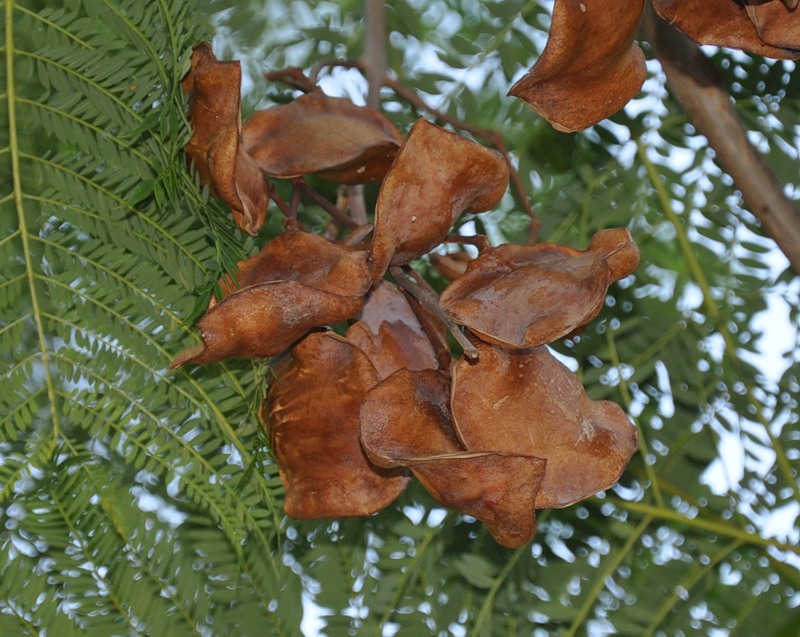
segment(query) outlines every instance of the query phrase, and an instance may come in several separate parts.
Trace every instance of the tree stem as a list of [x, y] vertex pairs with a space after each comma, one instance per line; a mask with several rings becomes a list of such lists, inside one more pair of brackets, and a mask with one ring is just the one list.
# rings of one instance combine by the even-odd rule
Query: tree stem
[[386, 17], [384, 0], [365, 0], [365, 8], [364, 12], [365, 20], [364, 48], [362, 55], [362, 61], [364, 68], [364, 72], [368, 85], [367, 106], [380, 111], [381, 104], [380, 91], [387, 73], [388, 63], [386, 47]]
[[730, 95], [723, 85], [707, 57], [693, 41], [656, 16], [649, 6], [643, 24], [643, 31], [666, 74], [670, 89], [698, 131], [705, 136], [715, 152], [719, 165], [732, 177], [746, 204], [788, 259], [794, 271], [800, 274], [800, 210], [785, 194], [781, 183], [752, 144], [748, 141], [747, 131], [735, 110]]

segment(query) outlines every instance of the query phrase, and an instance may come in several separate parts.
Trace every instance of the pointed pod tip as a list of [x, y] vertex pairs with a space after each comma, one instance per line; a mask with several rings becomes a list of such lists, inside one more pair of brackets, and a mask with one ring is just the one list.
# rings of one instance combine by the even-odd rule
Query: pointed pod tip
[[512, 97], [518, 97], [530, 86], [531, 82], [530, 78], [527, 74], [511, 86], [507, 93], [507, 96]]
[[192, 362], [196, 358], [205, 350], [205, 345], [201, 343], [185, 349], [176, 356], [169, 365], [170, 369], [176, 369], [188, 362]]
[[621, 227], [601, 230], [594, 235], [589, 247], [589, 251], [603, 256], [609, 268], [612, 280], [618, 281], [632, 274], [638, 267], [641, 257], [640, 251], [628, 229]]

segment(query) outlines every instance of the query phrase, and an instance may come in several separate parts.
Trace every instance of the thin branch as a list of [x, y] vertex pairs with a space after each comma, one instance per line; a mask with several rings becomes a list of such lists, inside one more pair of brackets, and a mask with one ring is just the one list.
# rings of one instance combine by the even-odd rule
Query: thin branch
[[649, 516], [645, 516], [627, 538], [624, 545], [609, 556], [602, 565], [602, 569], [594, 578], [594, 582], [589, 590], [588, 594], [584, 595], [584, 600], [566, 633], [564, 637], [573, 637], [588, 618], [603, 589], [609, 580], [625, 560], [630, 558], [635, 546], [652, 522], [653, 518]]
[[[476, 360], [480, 357], [477, 350], [456, 324], [443, 313], [435, 293], [410, 276], [401, 266], [391, 266], [389, 270], [398, 285], [404, 289], [446, 326], [463, 350], [465, 356], [470, 359]], [[412, 269], [411, 274], [415, 276], [416, 272]]]
[[364, 195], [363, 184], [346, 185], [345, 194], [347, 204], [345, 208], [348, 212], [351, 219], [358, 225], [365, 225], [369, 220]]
[[388, 64], [386, 45], [386, 23], [385, 0], [365, 0], [365, 19], [364, 48], [361, 59], [364, 69], [364, 74], [368, 84], [367, 106], [377, 110], [381, 109], [380, 90], [387, 74]]
[[299, 206], [301, 202], [302, 194], [301, 188], [297, 187], [297, 184], [293, 184], [292, 197], [289, 204], [289, 216], [294, 219], [297, 217], [297, 213]]
[[316, 83], [316, 77], [310, 78], [306, 77], [302, 70], [297, 67], [287, 67], [287, 68], [269, 72], [264, 74], [265, 79], [272, 82], [278, 82], [305, 93], [309, 93], [320, 90]]
[[528, 550], [527, 544], [516, 549], [498, 574], [494, 579], [485, 597], [470, 633], [470, 637], [475, 637], [484, 634], [484, 622], [491, 622], [490, 618], [494, 610], [494, 600], [504, 582], [516, 565], [521, 556], [525, 554]]
[[446, 236], [443, 243], [453, 243], [463, 245], [471, 245], [478, 249], [479, 253], [489, 247], [489, 243], [488, 238], [484, 235], [465, 236], [461, 235], [451, 235]]
[[[388, 68], [386, 16], [384, 0], [364, 0], [364, 47], [360, 60], [362, 72], [367, 81], [368, 87], [366, 102], [367, 106], [377, 111], [381, 110], [380, 90]], [[348, 209], [350, 217], [360, 225], [367, 223], [368, 219], [366, 208], [363, 185], [358, 185], [347, 186]]]
[[307, 184], [302, 178], [298, 178], [293, 181], [294, 186], [310, 199], [324, 210], [338, 223], [348, 228], [353, 229], [360, 227], [361, 225], [349, 217], [335, 205], [314, 189]]
[[734, 109], [730, 95], [720, 80], [707, 57], [694, 42], [656, 16], [649, 6], [643, 25], [644, 35], [649, 41], [666, 74], [669, 87], [697, 130], [707, 138], [717, 157], [718, 163], [732, 177], [746, 204], [787, 257], [795, 271], [800, 275], [800, 210], [784, 193], [781, 183], [748, 139], [746, 129]]
[[353, 230], [343, 242], [344, 245], [352, 247], [356, 246], [365, 241], [374, 230], [374, 227], [372, 223], [367, 223]]
[[366, 77], [366, 71], [363, 62], [356, 60], [327, 59], [316, 62], [311, 69], [309, 75], [310, 80], [316, 84], [318, 83], [320, 74], [323, 70], [333, 68], [352, 69], [356, 69]]
[[748, 531], [728, 522], [712, 520], [702, 516], [689, 517], [671, 508], [655, 506], [644, 503], [625, 500], [611, 496], [604, 500], [622, 509], [691, 529], [700, 530], [721, 536], [738, 540], [745, 544], [758, 547], [765, 547], [789, 553], [800, 554], [800, 547], [769, 537], [764, 537]]
[[284, 201], [276, 192], [271, 193], [271, 197], [285, 218], [289, 219], [293, 218], [291, 206]]

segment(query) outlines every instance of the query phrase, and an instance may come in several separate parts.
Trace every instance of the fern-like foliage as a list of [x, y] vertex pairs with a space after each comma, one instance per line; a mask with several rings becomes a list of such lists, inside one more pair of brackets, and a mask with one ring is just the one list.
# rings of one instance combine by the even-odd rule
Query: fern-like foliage
[[194, 337], [186, 323], [199, 290], [237, 256], [235, 249], [222, 247], [228, 222], [215, 220], [216, 241], [208, 230], [214, 214], [187, 171], [179, 152], [188, 135], [180, 84], [192, 45], [200, 34], [190, 3], [172, 0], [88, 0], [46, 3], [6, 0], [0, 6], [5, 25], [0, 108], [0, 261], [0, 517], [3, 527], [0, 537], [0, 631], [3, 635], [144, 634], [161, 635], [294, 634], [299, 626], [299, 596], [286, 595], [300, 583], [281, 563], [275, 524], [280, 507], [271, 466], [263, 460], [251, 425], [253, 366], [174, 373], [166, 370], [172, 355]]

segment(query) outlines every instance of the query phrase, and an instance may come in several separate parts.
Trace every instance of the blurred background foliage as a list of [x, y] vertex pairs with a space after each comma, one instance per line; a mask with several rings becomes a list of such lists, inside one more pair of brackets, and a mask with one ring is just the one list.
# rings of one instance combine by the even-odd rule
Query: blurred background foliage
[[[4, 0], [0, 110], [0, 442], [0, 635], [296, 635], [346, 635], [797, 635], [800, 631], [799, 489], [800, 283], [669, 93], [654, 59], [643, 91], [624, 111], [580, 134], [560, 134], [505, 92], [539, 55], [546, 41], [552, 1], [395, 0], [387, 5], [389, 66], [393, 77], [442, 113], [502, 134], [542, 225], [539, 238], [583, 248], [597, 229], [627, 225], [644, 254], [637, 274], [612, 287], [603, 312], [580, 336], [554, 345], [580, 376], [590, 395], [622, 403], [640, 430], [641, 448], [618, 487], [568, 509], [542, 511], [535, 541], [515, 551], [498, 547], [475, 520], [441, 510], [418, 486], [373, 518], [299, 523], [282, 516], [280, 482], [255, 415], [264, 392], [265, 363], [238, 362], [173, 372], [166, 369], [173, 354], [199, 338], [191, 323], [217, 274], [281, 229], [274, 208], [260, 238], [247, 240], [191, 177], [179, 152], [189, 135], [179, 85], [192, 43], [209, 37], [220, 59], [241, 59], [245, 72], [243, 114], [291, 99], [291, 90], [265, 81], [263, 72], [360, 56], [365, 35], [361, 1], [209, 0]], [[800, 78], [794, 65], [729, 50], [705, 48], [727, 83], [749, 133], [794, 200], [800, 199]], [[529, 218], [510, 191], [496, 212], [460, 220], [463, 233], [485, 232], [494, 243], [529, 240]], [[319, 75], [325, 91], [364, 103], [367, 85], [356, 71], [332, 67]], [[421, 113], [401, 97], [384, 88], [383, 109], [404, 132]], [[309, 228], [325, 227], [323, 211], [308, 205], [301, 213]]]

